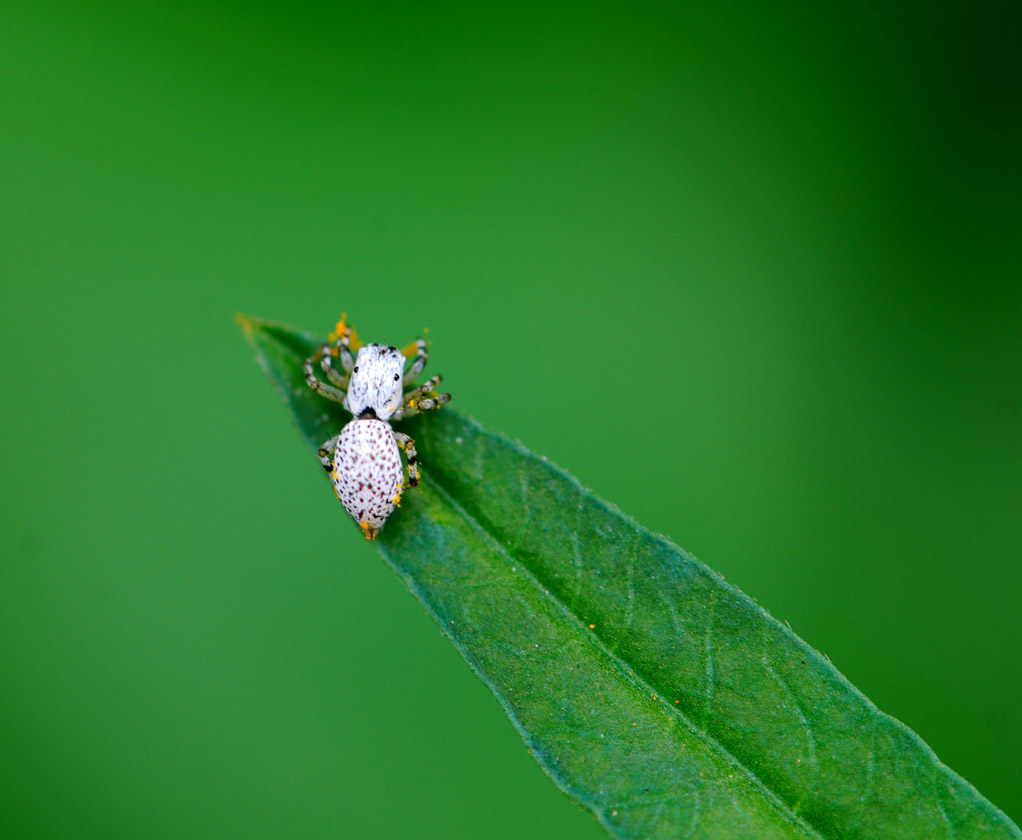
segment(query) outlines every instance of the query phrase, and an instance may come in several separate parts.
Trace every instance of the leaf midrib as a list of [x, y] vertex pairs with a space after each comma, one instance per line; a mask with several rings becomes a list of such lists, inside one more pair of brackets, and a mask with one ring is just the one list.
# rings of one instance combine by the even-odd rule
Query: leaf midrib
[[[797, 825], [813, 836], [826, 840], [835, 840], [800, 815], [777, 793], [703, 727], [699, 726], [680, 709], [663, 701], [662, 693], [644, 675], [641, 668], [635, 666], [609, 648], [600, 634], [590, 630], [572, 610], [543, 583], [526, 559], [515, 554], [501, 543], [497, 536], [456, 500], [436, 475], [431, 475], [425, 483], [433, 487], [447, 504], [506, 561], [525, 571], [528, 582], [545, 596], [578, 630], [581, 637], [586, 639], [612, 667], [616, 669], [642, 696], [651, 695], [660, 699], [664, 707], [691, 731], [703, 739], [709, 748], [743, 771], [748, 779], [762, 794], [782, 819], [789, 823]], [[546, 760], [546, 751], [524, 727], [501, 690], [482, 674], [471, 653], [461, 648], [462, 653], [475, 671], [498, 697], [515, 726], [533, 749], [533, 754], [562, 791], [581, 801], [578, 790], [567, 790]], [[604, 819], [604, 807], [587, 800], [584, 805], [601, 817], [600, 821], [610, 832], [615, 826]], [[577, 480], [546, 460], [543, 464], [565, 476], [580, 489], [584, 489]], [[624, 515], [613, 509], [608, 509], [613, 514]]]

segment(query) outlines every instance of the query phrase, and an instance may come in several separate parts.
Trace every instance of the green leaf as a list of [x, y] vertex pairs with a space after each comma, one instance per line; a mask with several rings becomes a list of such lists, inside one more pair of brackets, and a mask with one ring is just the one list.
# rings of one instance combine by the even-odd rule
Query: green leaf
[[[611, 835], [622, 838], [1020, 838], [1022, 831], [948, 767], [907, 727], [879, 711], [820, 654], [702, 563], [590, 493], [569, 475], [448, 406], [401, 425], [416, 439], [423, 469], [423, 493], [409, 493], [381, 533], [377, 545], [504, 707], [540, 765], [564, 792], [593, 812]], [[338, 404], [315, 395], [304, 384], [300, 366], [317, 342], [307, 334], [239, 316], [240, 324], [313, 450], [351, 419]], [[354, 527], [339, 505], [337, 527]], [[323, 473], [310, 455], [309, 474]]]

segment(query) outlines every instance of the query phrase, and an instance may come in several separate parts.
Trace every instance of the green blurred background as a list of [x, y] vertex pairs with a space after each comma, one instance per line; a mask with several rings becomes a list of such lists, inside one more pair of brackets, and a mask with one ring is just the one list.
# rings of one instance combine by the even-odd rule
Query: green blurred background
[[16, 838], [259, 837], [602, 838], [602, 829], [544, 778], [493, 698], [344, 515], [231, 320], [237, 310], [326, 333], [344, 309], [364, 336], [400, 345], [430, 327], [432, 372], [442, 372], [459, 408], [562, 465], [605, 498], [695, 553], [821, 650], [882, 709], [901, 719], [1014, 820], [1022, 819], [1022, 612], [1019, 608], [1022, 523], [1022, 42], [1017, 5], [633, 4], [450, 5], [6, 1], [0, 11], [0, 266], [3, 495], [0, 536], [0, 836]]

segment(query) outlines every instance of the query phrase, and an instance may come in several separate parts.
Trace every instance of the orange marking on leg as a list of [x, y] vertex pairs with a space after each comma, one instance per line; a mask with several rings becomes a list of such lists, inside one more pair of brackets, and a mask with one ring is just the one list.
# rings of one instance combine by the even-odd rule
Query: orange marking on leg
[[[341, 339], [347, 334], [349, 337], [349, 347], [352, 351], [356, 351], [362, 346], [362, 342], [358, 338], [355, 329], [346, 323], [346, 313], [342, 313], [340, 318], [335, 326], [334, 330], [328, 337], [329, 341], [333, 343]], [[336, 356], [336, 349], [331, 353]]]

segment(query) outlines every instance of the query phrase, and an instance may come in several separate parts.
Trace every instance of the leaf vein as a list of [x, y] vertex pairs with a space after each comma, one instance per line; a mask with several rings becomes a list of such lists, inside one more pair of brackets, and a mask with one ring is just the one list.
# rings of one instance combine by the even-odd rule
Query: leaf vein
[[[678, 708], [673, 706], [668, 708], [666, 714], [675, 716], [696, 735], [704, 739], [706, 745], [733, 766], [742, 770], [750, 782], [759, 790], [770, 807], [786, 822], [796, 826], [809, 835], [823, 840], [826, 836], [800, 816], [772, 789], [718, 740], [712, 737], [707, 729], [698, 725]], [[565, 619], [577, 625], [582, 625], [581, 619], [576, 615], [539, 580], [525, 557], [516, 558], [483, 523], [456, 501], [443, 483], [434, 477], [428, 482], [455, 512], [476, 531], [505, 562], [518, 568], [524, 579], [543, 594]], [[585, 634], [584, 638], [600, 652], [603, 658], [643, 695], [658, 696], [653, 688], [628, 661], [612, 650], [595, 634]], [[491, 682], [491, 689], [509, 706], [511, 701]], [[535, 754], [546, 756], [545, 748], [533, 740]], [[553, 777], [556, 764], [542, 761]], [[527, 732], [516, 715], [512, 718], [520, 731]], [[558, 786], [565, 790], [564, 780], [554, 776]]]
[[704, 645], [705, 663], [704, 715], [708, 720], [711, 715], [715, 696], [715, 669], [713, 649], [714, 615], [716, 600], [716, 591], [711, 589], [706, 607], [707, 612], [706, 619], [706, 629]]

